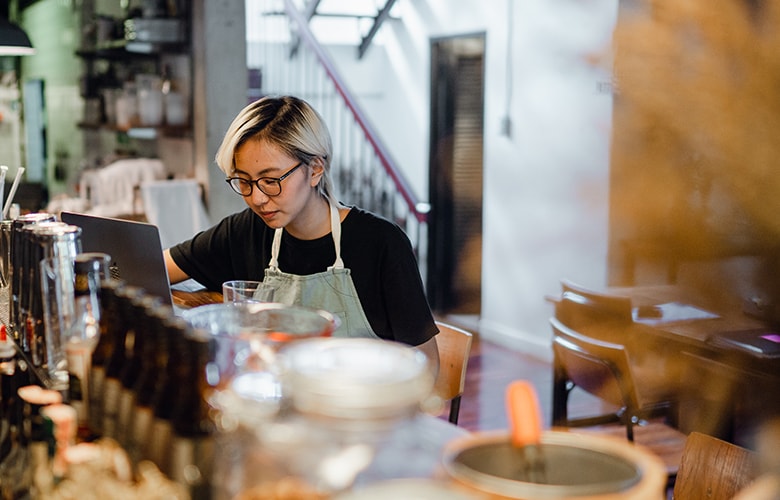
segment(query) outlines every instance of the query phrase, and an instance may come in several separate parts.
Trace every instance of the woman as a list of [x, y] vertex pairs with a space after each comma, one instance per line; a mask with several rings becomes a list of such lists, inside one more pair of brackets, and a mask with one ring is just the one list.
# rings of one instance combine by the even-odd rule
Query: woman
[[342, 323], [336, 335], [394, 340], [418, 347], [428, 356], [434, 366], [438, 368], [438, 353], [435, 336], [438, 332], [425, 296], [415, 256], [408, 238], [397, 225], [359, 208], [341, 205], [335, 197], [330, 173], [332, 150], [330, 135], [322, 118], [307, 102], [294, 97], [265, 97], [245, 107], [232, 122], [216, 155], [216, 161], [232, 189], [243, 198], [249, 208], [227, 217], [213, 227], [165, 251], [165, 258], [171, 284], [192, 278], [212, 290], [220, 290], [223, 282], [235, 279], [261, 279], [275, 287], [274, 301], [323, 309], [338, 315]]

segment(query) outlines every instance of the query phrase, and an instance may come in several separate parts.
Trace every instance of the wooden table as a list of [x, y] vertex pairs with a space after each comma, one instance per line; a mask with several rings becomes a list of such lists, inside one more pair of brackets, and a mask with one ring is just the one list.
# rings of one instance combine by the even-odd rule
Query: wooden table
[[399, 427], [379, 449], [370, 466], [358, 475], [356, 484], [360, 485], [384, 480], [406, 478], [427, 478], [436, 477], [442, 474], [441, 468], [444, 448], [450, 441], [470, 434], [466, 429], [456, 426], [443, 419], [426, 414], [420, 414], [410, 422]]
[[[617, 288], [608, 288], [608, 292], [618, 295], [631, 297], [634, 313], [634, 326], [645, 335], [667, 342], [671, 342], [681, 349], [688, 350], [695, 354], [720, 358], [727, 357], [746, 365], [745, 368], [770, 377], [780, 377], [780, 357], [774, 358], [728, 348], [718, 342], [718, 337], [730, 333], [744, 330], [765, 329], [769, 330], [774, 328], [763, 320], [748, 315], [743, 312], [740, 304], [725, 302], [716, 303], [691, 295], [691, 291], [672, 285]], [[639, 310], [646, 306], [655, 306], [670, 312], [670, 316], [654, 317], [641, 317]]]
[[171, 290], [172, 294], [173, 304], [178, 307], [185, 309], [215, 303], [222, 303], [223, 299], [222, 294], [218, 292], [214, 292], [206, 290], [200, 290], [194, 291], [177, 289], [174, 284]]
[[[718, 337], [730, 332], [757, 329], [771, 329], [772, 325], [743, 313], [741, 304], [733, 302], [713, 302], [675, 285], [605, 288], [606, 293], [631, 297], [635, 315], [631, 334], [645, 341], [670, 364], [679, 363], [681, 380], [688, 390], [682, 409], [685, 430], [696, 430], [749, 446], [755, 427], [770, 419], [780, 418], [780, 357], [765, 356], [726, 346], [718, 341]], [[678, 317], [643, 318], [636, 315], [641, 306], [672, 305], [672, 310]]]

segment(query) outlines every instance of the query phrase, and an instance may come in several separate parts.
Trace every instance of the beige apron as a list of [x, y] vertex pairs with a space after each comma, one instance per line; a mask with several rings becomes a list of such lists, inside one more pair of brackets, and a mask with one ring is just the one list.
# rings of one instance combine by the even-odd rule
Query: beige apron
[[303, 276], [282, 272], [278, 267], [278, 260], [283, 228], [276, 228], [273, 241], [271, 259], [264, 273], [264, 282], [274, 287], [274, 301], [290, 305], [300, 305], [317, 309], [322, 309], [336, 315], [342, 323], [333, 336], [350, 337], [378, 338], [372, 329], [361, 306], [349, 269], [345, 269], [340, 253], [340, 245], [341, 229], [339, 212], [335, 205], [330, 205], [331, 231], [335, 247], [336, 259], [333, 265], [323, 272]]

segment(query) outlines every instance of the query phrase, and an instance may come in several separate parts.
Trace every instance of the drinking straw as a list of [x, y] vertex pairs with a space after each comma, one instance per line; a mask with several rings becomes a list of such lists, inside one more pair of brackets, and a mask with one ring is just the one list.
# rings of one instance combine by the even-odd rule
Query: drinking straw
[[4, 220], [7, 217], [17, 189], [23, 173], [25, 169], [23, 167], [19, 167], [17, 171], [11, 188], [9, 192], [8, 198], [5, 203], [2, 214]]
[[6, 175], [8, 170], [8, 166], [4, 165], [0, 165], [0, 207], [3, 206], [4, 188]]

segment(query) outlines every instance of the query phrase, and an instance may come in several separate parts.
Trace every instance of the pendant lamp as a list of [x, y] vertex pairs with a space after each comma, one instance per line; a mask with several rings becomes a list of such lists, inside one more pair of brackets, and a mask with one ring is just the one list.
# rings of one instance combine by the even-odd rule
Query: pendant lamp
[[29, 38], [25, 32], [17, 25], [4, 18], [0, 18], [0, 56], [6, 55], [10, 56], [31, 55], [35, 53], [35, 49], [33, 48]]

